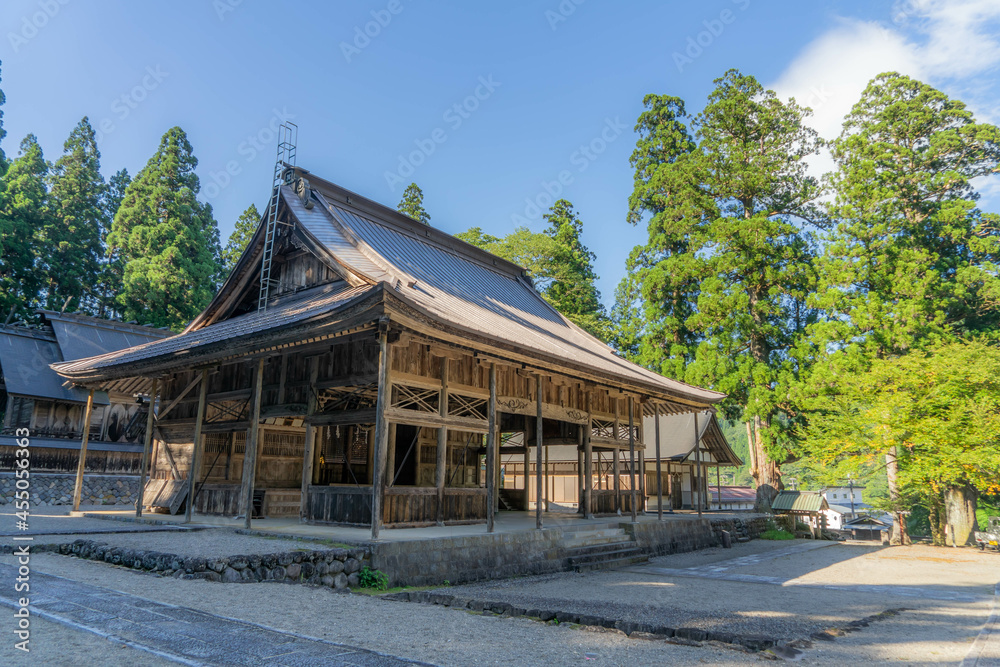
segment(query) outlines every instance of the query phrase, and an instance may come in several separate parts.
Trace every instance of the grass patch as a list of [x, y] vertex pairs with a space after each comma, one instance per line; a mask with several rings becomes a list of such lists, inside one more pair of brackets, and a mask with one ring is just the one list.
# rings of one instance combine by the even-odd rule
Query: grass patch
[[760, 539], [771, 540], [793, 540], [795, 536], [791, 533], [782, 529], [770, 529], [760, 534]]
[[352, 588], [352, 593], [358, 593], [366, 595], [377, 596], [402, 592], [415, 592], [440, 589], [442, 587], [435, 585], [417, 587], [409, 586], [400, 586], [389, 588], [385, 590], [379, 590], [372, 588]]

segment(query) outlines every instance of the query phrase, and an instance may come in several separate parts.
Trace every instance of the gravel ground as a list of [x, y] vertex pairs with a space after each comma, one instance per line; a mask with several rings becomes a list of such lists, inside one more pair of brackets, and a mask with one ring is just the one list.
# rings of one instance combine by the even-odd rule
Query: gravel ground
[[[33, 507], [29, 516], [29, 530], [17, 530], [16, 525], [17, 520], [14, 505], [2, 505], [0, 511], [0, 536], [15, 535], [35, 535], [64, 533], [155, 532], [184, 532], [188, 530], [184, 527], [99, 519], [82, 517], [68, 517], [69, 507]], [[86, 510], [85, 506], [80, 510]]]
[[13, 641], [6, 636], [0, 650], [0, 663], [10, 667], [77, 667], [82, 664], [91, 665], [127, 665], [131, 667], [154, 667], [175, 666], [174, 662], [132, 647], [113, 642], [94, 634], [35, 616], [32, 620], [30, 650], [27, 654], [12, 647]]
[[185, 556], [220, 557], [238, 555], [266, 554], [302, 550], [308, 551], [332, 548], [331, 544], [317, 541], [274, 538], [239, 534], [230, 529], [215, 528], [182, 532], [163, 532], [99, 534], [87, 533], [67, 535], [48, 535], [35, 537], [34, 544], [70, 543], [78, 539], [92, 540], [99, 543], [136, 549], [149, 550]]
[[[32, 559], [33, 569], [169, 603], [182, 605], [279, 629], [445, 666], [492, 665], [540, 665], [558, 667], [587, 663], [598, 665], [744, 665], [761, 660], [758, 656], [719, 646], [692, 647], [628, 638], [618, 633], [598, 633], [513, 618], [487, 617], [459, 610], [383, 600], [361, 595], [343, 595], [312, 587], [275, 584], [230, 585], [156, 577], [105, 564], [48, 554], [36, 554]], [[120, 663], [87, 660], [86, 664], [116, 664]]]

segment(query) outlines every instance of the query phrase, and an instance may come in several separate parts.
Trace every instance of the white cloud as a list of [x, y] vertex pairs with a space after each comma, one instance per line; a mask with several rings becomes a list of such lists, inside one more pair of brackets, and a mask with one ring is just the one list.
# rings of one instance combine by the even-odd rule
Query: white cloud
[[[824, 139], [833, 139], [839, 135], [843, 118], [857, 101], [869, 81], [881, 72], [897, 71], [930, 83], [967, 101], [980, 118], [988, 119], [997, 99], [991, 89], [984, 100], [981, 82], [972, 80], [1000, 65], [1000, 46], [995, 29], [1000, 17], [1000, 3], [996, 0], [900, 0], [882, 23], [845, 18], [838, 19], [833, 27], [805, 47], [770, 86], [783, 98], [792, 97], [815, 112], [810, 123]], [[832, 170], [832, 160], [825, 154], [811, 163], [816, 175]]]

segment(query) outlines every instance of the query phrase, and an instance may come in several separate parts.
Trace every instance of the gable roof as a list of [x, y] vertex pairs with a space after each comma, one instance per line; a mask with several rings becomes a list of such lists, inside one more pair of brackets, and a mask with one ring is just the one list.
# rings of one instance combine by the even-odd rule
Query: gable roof
[[[309, 179], [311, 208], [288, 186], [281, 186], [281, 202], [288, 222], [294, 225], [294, 234], [339, 267], [348, 282], [358, 285], [382, 285], [391, 319], [434, 336], [447, 335], [460, 342], [475, 338], [518, 359], [539, 359], [618, 383], [659, 393], [686, 404], [705, 406], [721, 401], [725, 395], [663, 377], [615, 355], [608, 346], [570, 322], [547, 303], [533, 287], [523, 268], [299, 169]], [[200, 339], [194, 333], [212, 337], [208, 330], [226, 323], [217, 319], [240, 285], [253, 286], [254, 259], [258, 257], [264, 238], [259, 227], [253, 241], [212, 303], [189, 326], [174, 344], [182, 347]], [[58, 372], [75, 379], [127, 372], [118, 366], [142, 361], [151, 362], [170, 346], [148, 345], [120, 356], [95, 359], [92, 364], [57, 365]], [[233, 319], [254, 327], [276, 324], [244, 315]], [[231, 323], [232, 333], [242, 336], [245, 329]]]
[[827, 502], [823, 496], [817, 492], [809, 491], [786, 491], [780, 491], [770, 506], [776, 511], [805, 512], [820, 512], [818, 511], [829, 509]]
[[[694, 426], [696, 412], [660, 415], [660, 459], [678, 462], [694, 462], [695, 439]], [[703, 463], [717, 463], [722, 466], [740, 466], [743, 462], [732, 449], [719, 425], [717, 415], [711, 409], [697, 412], [698, 425], [701, 441], [701, 455]], [[655, 460], [653, 449], [656, 433], [656, 418], [648, 415], [643, 418], [643, 441], [646, 445], [646, 460]], [[710, 461], [705, 457], [707, 451]]]

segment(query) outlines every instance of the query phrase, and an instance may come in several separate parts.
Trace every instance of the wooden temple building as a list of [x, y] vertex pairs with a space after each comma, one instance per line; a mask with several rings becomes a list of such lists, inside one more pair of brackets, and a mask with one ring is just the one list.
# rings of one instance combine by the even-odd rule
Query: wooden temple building
[[[656, 446], [643, 438], [643, 418], [707, 410], [725, 395], [665, 378], [616, 356], [608, 346], [569, 322], [541, 298], [522, 268], [306, 172], [288, 166], [253, 240], [211, 304], [181, 334], [107, 354], [52, 366], [62, 376], [93, 398], [101, 392], [150, 396], [155, 402], [145, 444], [151, 479], [170, 482], [185, 494], [188, 511], [242, 516], [291, 514], [309, 522], [371, 526], [374, 539], [380, 527], [485, 522], [492, 531], [501, 459], [518, 458], [540, 486], [545, 447], [571, 445], [579, 452], [582, 510], [585, 515], [641, 511], [637, 485], [594, 488], [596, 458], [608, 463], [617, 481], [619, 465]], [[504, 509], [528, 510], [527, 493], [506, 492]]]

